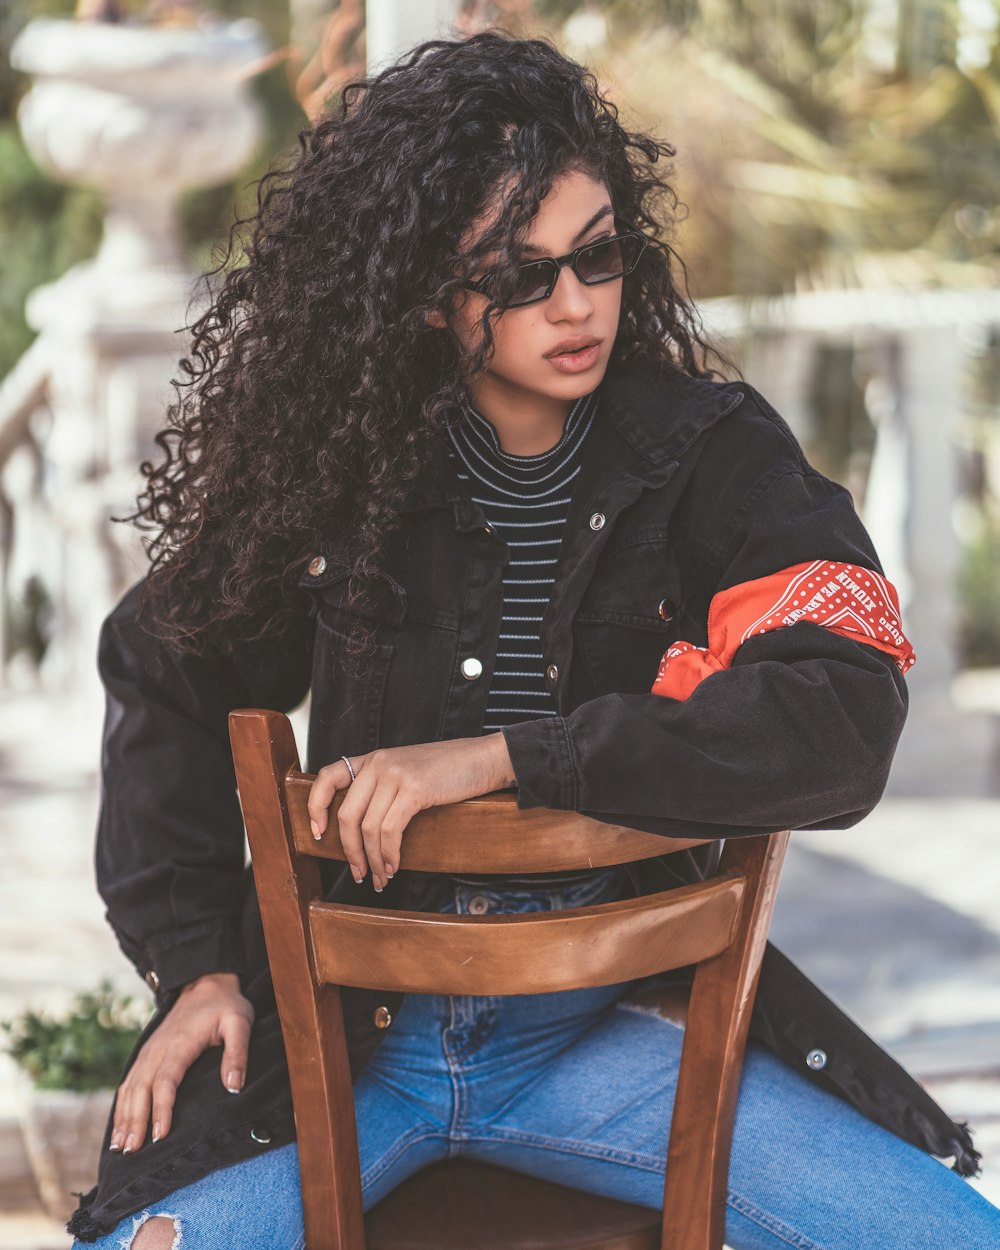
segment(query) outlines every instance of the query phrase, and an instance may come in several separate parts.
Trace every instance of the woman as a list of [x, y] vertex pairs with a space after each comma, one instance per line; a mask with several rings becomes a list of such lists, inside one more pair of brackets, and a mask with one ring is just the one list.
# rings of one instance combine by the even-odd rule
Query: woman
[[[366, 85], [348, 87], [341, 107], [304, 136], [294, 168], [264, 177], [245, 259], [195, 326], [193, 358], [137, 516], [156, 527], [151, 575], [116, 607], [101, 636], [101, 671], [109, 696], [97, 876], [122, 947], [156, 991], [158, 1011], [142, 1035], [117, 1095], [97, 1185], [70, 1222], [80, 1240], [110, 1247], [301, 1246], [301, 1213], [287, 1077], [229, 760], [225, 717], [233, 706], [295, 707], [311, 689], [308, 766], [318, 774], [308, 805], [318, 835], [335, 794], [349, 869], [331, 870], [329, 897], [385, 906], [474, 913], [572, 907], [694, 880], [712, 865], [705, 848], [620, 869], [479, 880], [400, 871], [400, 844], [416, 811], [516, 785], [519, 805], [564, 808], [663, 834], [725, 835], [856, 823], [879, 800], [907, 703], [899, 655], [810, 619], [759, 632], [679, 693], [649, 691], [667, 647], [709, 645], [709, 607], [720, 595], [817, 561], [879, 574], [877, 558], [845, 492], [809, 467], [785, 424], [749, 385], [716, 381], [668, 246], [654, 237], [676, 202], [656, 163], [673, 149], [622, 129], [591, 77], [544, 43], [488, 35], [425, 45]], [[661, 1203], [665, 1137], [682, 1029], [643, 1008], [643, 982], [525, 998], [485, 999], [344, 991], [366, 1208], [432, 1160], [462, 1152], [654, 1207]], [[976, 1167], [970, 1137], [773, 949], [762, 976], [754, 1034], [737, 1109], [726, 1237], [734, 1248], [995, 1246], [1000, 1215], [927, 1151]]]

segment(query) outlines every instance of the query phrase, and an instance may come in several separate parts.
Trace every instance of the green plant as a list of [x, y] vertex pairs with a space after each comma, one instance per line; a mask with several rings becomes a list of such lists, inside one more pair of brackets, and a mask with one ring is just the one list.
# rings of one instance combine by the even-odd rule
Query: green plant
[[3, 616], [4, 629], [2, 661], [8, 661], [19, 652], [27, 652], [35, 666], [39, 664], [47, 649], [50, 640], [53, 616], [53, 604], [47, 589], [38, 577], [32, 573], [26, 581], [19, 595], [11, 594], [9, 587], [0, 606]]
[[1000, 522], [987, 520], [966, 548], [960, 577], [961, 617], [961, 655], [965, 668], [1000, 666]]
[[8, 1036], [4, 1048], [40, 1089], [84, 1092], [116, 1086], [141, 1030], [131, 996], [116, 996], [109, 981], [104, 980], [97, 990], [77, 994], [69, 1011], [58, 1019], [29, 1009], [13, 1020], [0, 1022], [0, 1026]]

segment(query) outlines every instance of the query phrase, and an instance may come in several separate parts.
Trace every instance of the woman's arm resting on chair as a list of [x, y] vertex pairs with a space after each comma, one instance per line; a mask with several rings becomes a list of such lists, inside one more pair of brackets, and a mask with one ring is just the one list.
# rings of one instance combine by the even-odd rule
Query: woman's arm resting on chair
[[343, 759], [321, 768], [310, 792], [308, 804], [314, 836], [319, 837], [326, 828], [328, 809], [338, 790], [349, 790], [338, 812], [338, 831], [356, 881], [361, 882], [370, 863], [374, 887], [380, 891], [398, 868], [403, 831], [416, 813], [429, 807], [458, 802], [513, 785], [514, 775], [506, 743], [501, 732], [487, 735], [383, 749], [350, 758], [357, 779], [353, 780]]

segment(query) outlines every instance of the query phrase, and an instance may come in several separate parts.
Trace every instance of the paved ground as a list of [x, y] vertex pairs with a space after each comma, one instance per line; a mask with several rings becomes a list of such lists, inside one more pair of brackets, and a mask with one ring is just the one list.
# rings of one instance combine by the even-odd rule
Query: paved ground
[[[1000, 909], [995, 905], [1000, 874], [1000, 799], [887, 798], [867, 820], [850, 830], [796, 835], [786, 868], [771, 937], [863, 1025], [916, 1073], [953, 1116], [971, 1122], [988, 1165], [977, 1186], [1000, 1205]], [[95, 762], [97, 730], [93, 714], [63, 705], [55, 713], [24, 697], [0, 701], [0, 837], [6, 871], [0, 879], [0, 1019], [30, 1004], [55, 1006], [107, 974], [126, 990], [142, 995], [145, 989], [120, 954], [105, 924], [92, 879], [92, 840], [97, 801]], [[41, 1219], [15, 1126], [16, 1091], [8, 1061], [0, 1062], [0, 1250], [61, 1250], [69, 1244], [59, 1227]]]
[[1000, 801], [886, 800], [864, 821], [850, 830], [796, 834], [784, 872], [770, 937], [921, 1081], [955, 1119], [969, 1122], [987, 1166], [975, 1185], [1000, 1206], [1000, 911], [995, 904], [1000, 871]]

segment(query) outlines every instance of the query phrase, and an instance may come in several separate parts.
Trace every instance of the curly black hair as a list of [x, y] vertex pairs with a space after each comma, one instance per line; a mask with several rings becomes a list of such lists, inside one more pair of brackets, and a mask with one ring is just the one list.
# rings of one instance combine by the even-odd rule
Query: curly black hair
[[[427, 323], [430, 311], [445, 311], [487, 254], [501, 290], [511, 280], [531, 221], [557, 177], [578, 169], [607, 184], [616, 215], [652, 236], [637, 269], [623, 285], [621, 318], [609, 369], [642, 360], [700, 377], [716, 375], [686, 290], [685, 267], [665, 237], [675, 224], [679, 198], [656, 163], [677, 154], [670, 144], [624, 129], [593, 75], [545, 41], [517, 39], [495, 31], [458, 41], [429, 40], [373, 78], [350, 83], [328, 115], [298, 135], [298, 152], [257, 181], [256, 213], [233, 222], [223, 258], [204, 278], [213, 299], [192, 325], [191, 355], [181, 359], [167, 425], [156, 437], [164, 460], [141, 465], [146, 482], [130, 520], [157, 534], [145, 544], [152, 563], [143, 600], [152, 592], [158, 627], [179, 649], [206, 653], [279, 636], [301, 606], [297, 584], [305, 561], [336, 538], [337, 556], [349, 561], [351, 598], [364, 601], [378, 576], [381, 552], [431, 445], [459, 415], [468, 384], [490, 355], [495, 307], [483, 314], [481, 342], [464, 352], [451, 332]], [[471, 225], [498, 199], [500, 211], [471, 251], [459, 248]], [[347, 653], [358, 658], [371, 644], [361, 618]]]

